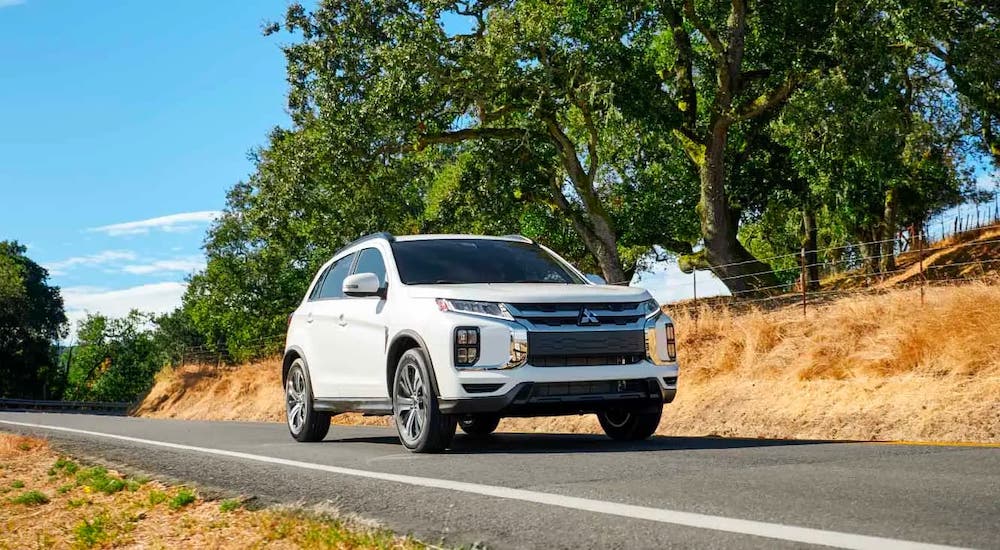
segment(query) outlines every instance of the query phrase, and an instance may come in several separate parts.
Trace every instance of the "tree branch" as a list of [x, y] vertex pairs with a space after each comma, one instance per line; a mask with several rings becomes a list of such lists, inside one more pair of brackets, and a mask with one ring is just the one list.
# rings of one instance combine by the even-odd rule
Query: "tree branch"
[[671, 2], [665, 2], [662, 7], [663, 12], [671, 29], [671, 33], [676, 49], [676, 57], [674, 61], [674, 80], [680, 96], [680, 100], [677, 105], [684, 117], [684, 129], [685, 135], [693, 136], [697, 126], [697, 95], [693, 79], [693, 52], [688, 32], [684, 27], [683, 18]]
[[474, 140], [483, 140], [487, 139], [508, 140], [522, 139], [530, 132], [520, 128], [468, 128], [459, 130], [432, 134], [423, 134], [413, 143], [402, 145], [396, 148], [388, 147], [383, 149], [384, 152], [406, 152], [421, 151], [429, 145], [440, 144], [448, 144]]
[[720, 56], [725, 54], [726, 47], [719, 38], [717, 34], [711, 27], [707, 26], [701, 18], [696, 13], [693, 0], [684, 0], [684, 12], [685, 16], [704, 37], [715, 52]]
[[780, 105], [786, 101], [799, 84], [799, 79], [793, 75], [788, 77], [783, 83], [769, 93], [760, 95], [755, 99], [742, 105], [736, 112], [734, 121], [738, 122], [747, 120], [758, 116]]

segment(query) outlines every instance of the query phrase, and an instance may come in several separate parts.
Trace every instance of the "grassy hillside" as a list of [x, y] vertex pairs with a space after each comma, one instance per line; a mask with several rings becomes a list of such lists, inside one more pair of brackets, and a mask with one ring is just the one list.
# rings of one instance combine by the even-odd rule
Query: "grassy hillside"
[[[798, 307], [735, 314], [722, 310], [702, 309], [697, 325], [687, 312], [677, 317], [681, 374], [678, 399], [667, 407], [658, 433], [673, 435], [710, 435], [758, 437], [1000, 442], [1000, 294], [1000, 286], [979, 284], [928, 289], [923, 307], [916, 289], [894, 290], [881, 295], [848, 297], [811, 308], [805, 319]], [[142, 416], [280, 421], [284, 418], [278, 359], [232, 369], [190, 366], [163, 372], [139, 411]], [[599, 426], [591, 416], [506, 420], [500, 430], [599, 432]], [[335, 423], [384, 424], [386, 419], [341, 415]]]

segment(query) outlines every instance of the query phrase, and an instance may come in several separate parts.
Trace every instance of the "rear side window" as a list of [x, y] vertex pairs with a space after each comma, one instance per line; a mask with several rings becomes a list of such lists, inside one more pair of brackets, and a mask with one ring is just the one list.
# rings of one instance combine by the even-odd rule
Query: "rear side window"
[[363, 249], [359, 254], [354, 273], [358, 274], [363, 273], [373, 273], [379, 278], [380, 288], [386, 287], [386, 267], [380, 251], [374, 248]]
[[355, 254], [351, 254], [338, 260], [327, 269], [327, 271], [319, 285], [319, 289], [318, 293], [314, 293], [313, 299], [326, 299], [343, 297], [342, 287], [344, 279], [346, 278], [350, 271]]

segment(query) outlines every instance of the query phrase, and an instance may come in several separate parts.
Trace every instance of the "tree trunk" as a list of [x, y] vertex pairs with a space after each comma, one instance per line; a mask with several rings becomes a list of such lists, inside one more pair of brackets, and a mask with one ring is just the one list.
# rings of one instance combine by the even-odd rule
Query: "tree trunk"
[[880, 265], [881, 247], [876, 243], [871, 241], [877, 241], [880, 233], [877, 229], [862, 231], [859, 237], [861, 243], [860, 247], [863, 258], [862, 261], [862, 269], [864, 273], [873, 274], [879, 273]]
[[552, 192], [557, 207], [568, 217], [584, 245], [597, 262], [602, 271], [602, 275], [609, 284], [628, 283], [631, 279], [631, 274], [627, 274], [622, 264], [617, 248], [617, 239], [613, 229], [608, 221], [604, 219], [601, 212], [588, 212], [586, 217], [566, 199], [559, 181], [559, 176], [555, 173], [552, 177]]
[[819, 290], [819, 266], [817, 249], [818, 231], [815, 215], [812, 205], [807, 202], [803, 207], [803, 226], [802, 245], [805, 249], [805, 253], [807, 284], [807, 290], [811, 291], [815, 291]]
[[707, 258], [713, 272], [733, 294], [745, 295], [757, 289], [777, 286], [777, 279], [769, 266], [755, 259], [737, 239], [739, 221], [730, 208], [724, 182], [725, 169], [724, 158], [728, 127], [722, 124], [715, 124], [706, 148], [703, 161], [699, 166], [701, 189], [699, 211]]
[[889, 273], [896, 270], [895, 255], [896, 215], [897, 210], [895, 189], [890, 187], [886, 192], [882, 225], [881, 244], [881, 269], [882, 273]]

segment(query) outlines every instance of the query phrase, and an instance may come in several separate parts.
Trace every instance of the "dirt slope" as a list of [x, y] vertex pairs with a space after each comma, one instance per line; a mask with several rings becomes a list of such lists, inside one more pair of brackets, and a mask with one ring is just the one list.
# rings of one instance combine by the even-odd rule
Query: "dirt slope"
[[[810, 309], [806, 318], [798, 308], [735, 315], [722, 311], [702, 310], [697, 321], [685, 313], [676, 318], [682, 365], [678, 399], [665, 409], [660, 434], [806, 438], [1000, 442], [1000, 286], [973, 285], [927, 289], [926, 304], [921, 307], [918, 290], [897, 290], [883, 295], [846, 298]], [[278, 359], [234, 369], [189, 366], [163, 373], [137, 413], [145, 416], [282, 421], [283, 409]], [[500, 430], [599, 432], [593, 417], [572, 417], [504, 420]], [[335, 419], [339, 423], [385, 423], [385, 419], [344, 415]]]

